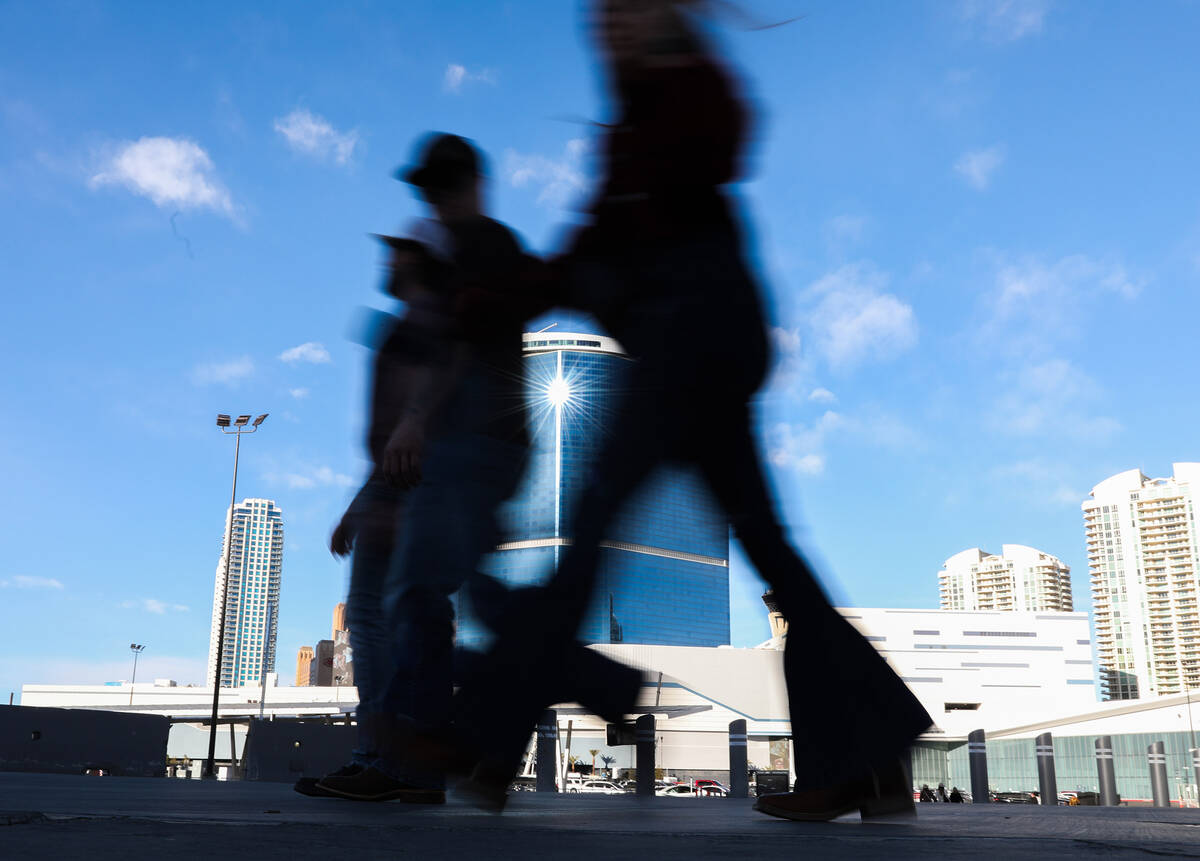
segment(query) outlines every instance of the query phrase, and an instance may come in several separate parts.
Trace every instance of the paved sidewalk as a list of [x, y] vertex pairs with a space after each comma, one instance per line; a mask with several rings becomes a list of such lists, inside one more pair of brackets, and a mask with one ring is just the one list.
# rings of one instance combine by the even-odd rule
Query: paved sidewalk
[[0, 777], [0, 858], [167, 858], [171, 861], [205, 858], [301, 859], [378, 858], [519, 858], [620, 859], [815, 858], [854, 859], [1095, 858], [1200, 857], [1200, 811], [1141, 808], [1045, 808], [1017, 805], [920, 805], [916, 821], [863, 824], [854, 815], [830, 824], [791, 823], [756, 814], [744, 800], [517, 794], [501, 817], [482, 813], [454, 799], [442, 807], [416, 808], [398, 803], [374, 804], [300, 797], [288, 785], [2, 773]]

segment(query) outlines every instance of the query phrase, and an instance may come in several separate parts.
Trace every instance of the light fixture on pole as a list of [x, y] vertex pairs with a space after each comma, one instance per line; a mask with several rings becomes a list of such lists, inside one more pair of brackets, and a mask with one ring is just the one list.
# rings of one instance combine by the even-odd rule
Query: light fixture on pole
[[133, 655], [133, 667], [131, 681], [129, 704], [132, 705], [133, 703], [134, 688], [136, 683], [136, 672], [138, 656], [146, 647], [140, 644], [130, 643], [130, 649]]
[[235, 435], [235, 456], [230, 506], [228, 512], [223, 568], [224, 576], [222, 584], [216, 660], [208, 752], [202, 775], [206, 779], [216, 778], [215, 761], [215, 752], [219, 704], [219, 692], [221, 687], [228, 601], [229, 570], [233, 537], [234, 510], [236, 503], [237, 476], [240, 452], [240, 436], [245, 433], [254, 433], [269, 415], [264, 413], [254, 419], [252, 426], [248, 427], [251, 415], [239, 415], [232, 423], [230, 415], [220, 413], [216, 419], [217, 427], [225, 434]]

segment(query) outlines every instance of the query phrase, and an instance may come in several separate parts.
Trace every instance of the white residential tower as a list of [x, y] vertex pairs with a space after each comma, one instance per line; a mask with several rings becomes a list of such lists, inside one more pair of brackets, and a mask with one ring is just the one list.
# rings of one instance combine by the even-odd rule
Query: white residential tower
[[1200, 487], [1200, 463], [1175, 463], [1172, 478], [1148, 479], [1138, 468], [1114, 475], [1093, 488], [1090, 499], [1082, 503], [1094, 613], [1097, 655], [1101, 673], [1102, 690], [1106, 699], [1129, 699], [1179, 693], [1200, 687], [1200, 618], [1196, 601], [1200, 585], [1200, 563], [1194, 514], [1195, 493]]
[[939, 573], [940, 607], [944, 610], [983, 610], [1049, 612], [1071, 612], [1073, 605], [1069, 567], [1056, 557], [1031, 547], [1014, 544], [1003, 544], [1001, 555], [990, 554], [978, 548], [965, 550], [947, 559]]
[[[246, 499], [227, 513], [226, 543], [230, 542], [229, 586], [224, 649], [221, 661], [221, 687], [235, 687], [260, 684], [263, 672], [274, 672], [283, 543], [282, 514], [273, 501], [264, 499]], [[213, 685], [217, 669], [217, 650], [222, 592], [226, 582], [225, 544], [216, 571], [207, 677], [207, 685]]]

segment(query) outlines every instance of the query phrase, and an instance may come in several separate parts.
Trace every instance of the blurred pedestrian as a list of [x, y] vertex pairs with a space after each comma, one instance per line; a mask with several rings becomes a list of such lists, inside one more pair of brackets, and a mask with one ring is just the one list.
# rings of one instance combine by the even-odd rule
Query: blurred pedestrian
[[[696, 465], [727, 512], [750, 560], [769, 583], [793, 631], [784, 656], [798, 775], [794, 792], [760, 797], [756, 809], [787, 818], [825, 820], [856, 809], [867, 815], [913, 810], [911, 784], [899, 756], [933, 721], [873, 647], [831, 607], [805, 560], [789, 545], [774, 507], [756, 446], [749, 399], [761, 384], [769, 364], [767, 330], [755, 277], [748, 268], [732, 196], [723, 187], [738, 179], [751, 120], [730, 73], [705, 44], [688, 14], [698, 3], [663, 0], [599, 0], [594, 19], [617, 114], [601, 140], [602, 181], [585, 227], [573, 236], [558, 265], [575, 304], [595, 314], [636, 360], [616, 405], [592, 481], [582, 495], [561, 566], [543, 589], [533, 592], [488, 655], [492, 671], [462, 689], [458, 739], [466, 760], [495, 746], [498, 732], [524, 739], [542, 707], [552, 702], [545, 681], [560, 674], [559, 657], [573, 640], [593, 593], [600, 542], [621, 505], [661, 463]], [[814, 690], [811, 669], [824, 666], [821, 690]]]
[[405, 489], [387, 479], [383, 469], [385, 449], [390, 435], [409, 405], [410, 379], [430, 354], [430, 321], [436, 318], [438, 270], [446, 267], [438, 261], [439, 234], [436, 225], [419, 222], [410, 230], [417, 238], [390, 243], [384, 291], [404, 304], [403, 316], [382, 315], [372, 335], [373, 359], [370, 372], [366, 446], [371, 465], [370, 473], [334, 529], [329, 546], [334, 557], [351, 556], [351, 573], [347, 601], [347, 620], [359, 701], [355, 712], [357, 735], [350, 762], [322, 778], [302, 777], [293, 788], [305, 795], [335, 796], [324, 781], [357, 775], [378, 760], [382, 747], [394, 729], [383, 698], [394, 673], [389, 630], [383, 605], [384, 582], [393, 556], [394, 538], [404, 507]]

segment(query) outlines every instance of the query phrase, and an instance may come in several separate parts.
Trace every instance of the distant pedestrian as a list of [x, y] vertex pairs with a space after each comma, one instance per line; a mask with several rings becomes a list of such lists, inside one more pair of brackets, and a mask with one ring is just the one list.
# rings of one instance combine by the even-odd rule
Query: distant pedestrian
[[937, 790], [937, 801], [944, 803], [950, 801], [944, 783], [939, 783]]
[[923, 784], [920, 791], [919, 797], [919, 801], [923, 803], [931, 803], [936, 801], [936, 797], [931, 789], [927, 784]]
[[963, 796], [956, 786], [951, 788], [949, 799], [949, 803], [963, 803], [964, 801]]

